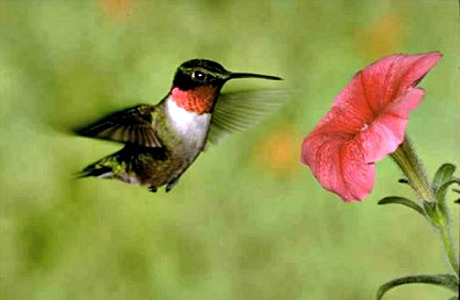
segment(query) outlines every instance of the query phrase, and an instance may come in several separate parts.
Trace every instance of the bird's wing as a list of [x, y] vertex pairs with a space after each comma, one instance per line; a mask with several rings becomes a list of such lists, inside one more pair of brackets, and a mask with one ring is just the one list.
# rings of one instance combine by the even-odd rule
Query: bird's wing
[[77, 133], [84, 136], [92, 137], [127, 143], [136, 144], [147, 147], [161, 147], [163, 146], [155, 131], [153, 124], [153, 113], [156, 107], [149, 105], [138, 105], [138, 106], [121, 111], [113, 114], [80, 130], [77, 130]]
[[264, 90], [260, 91], [255, 91], [233, 92], [220, 95], [214, 110], [208, 135], [208, 141], [212, 144], [216, 144], [224, 137], [233, 132], [245, 130], [260, 123], [267, 114], [276, 110], [282, 106], [293, 94], [293, 90]]

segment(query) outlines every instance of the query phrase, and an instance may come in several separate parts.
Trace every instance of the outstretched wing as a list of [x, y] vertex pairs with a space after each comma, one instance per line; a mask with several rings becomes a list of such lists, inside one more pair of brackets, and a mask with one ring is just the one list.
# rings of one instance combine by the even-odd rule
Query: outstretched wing
[[78, 134], [85, 136], [127, 143], [137, 144], [148, 147], [162, 147], [161, 142], [156, 133], [153, 124], [153, 113], [156, 107], [148, 105], [141, 105], [115, 113], [89, 126], [77, 131]]
[[245, 130], [260, 123], [266, 115], [280, 108], [293, 94], [293, 90], [263, 90], [261, 91], [255, 91], [233, 92], [220, 95], [214, 110], [208, 135], [208, 141], [213, 144], [217, 144], [222, 138], [233, 132]]

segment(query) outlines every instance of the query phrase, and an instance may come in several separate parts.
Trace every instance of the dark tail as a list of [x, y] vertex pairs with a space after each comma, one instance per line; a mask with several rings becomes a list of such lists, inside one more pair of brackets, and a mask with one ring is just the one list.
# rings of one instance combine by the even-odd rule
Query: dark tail
[[112, 177], [113, 173], [117, 163], [116, 154], [106, 157], [88, 166], [78, 173], [76, 175], [77, 178], [91, 177], [108, 178]]
[[80, 172], [76, 174], [76, 178], [95, 177], [106, 176], [111, 175], [112, 172], [112, 168], [104, 166], [99, 166], [95, 164], [94, 164], [85, 168]]

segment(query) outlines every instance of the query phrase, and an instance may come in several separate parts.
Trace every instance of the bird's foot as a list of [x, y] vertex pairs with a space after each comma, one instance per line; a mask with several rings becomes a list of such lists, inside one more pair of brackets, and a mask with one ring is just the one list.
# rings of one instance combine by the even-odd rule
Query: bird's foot
[[147, 189], [149, 189], [149, 191], [154, 193], [157, 192], [157, 187], [153, 186], [151, 186]]
[[167, 184], [165, 190], [167, 192], [168, 192], [178, 183], [179, 179], [180, 178], [175, 178], [177, 179], [174, 179]]

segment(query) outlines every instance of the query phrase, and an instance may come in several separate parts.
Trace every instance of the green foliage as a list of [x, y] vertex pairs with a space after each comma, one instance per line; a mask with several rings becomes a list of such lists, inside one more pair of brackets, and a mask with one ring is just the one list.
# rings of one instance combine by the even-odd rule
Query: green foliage
[[386, 197], [378, 201], [379, 206], [380, 205], [391, 204], [398, 204], [403, 205], [410, 208], [414, 210], [420, 214], [424, 217], [426, 217], [425, 213], [423, 208], [415, 202], [406, 198], [402, 197], [394, 196], [389, 196], [391, 197]]
[[[409, 131], [428, 171], [446, 160], [458, 164], [459, 126], [457, 5], [456, 1], [353, 1], [109, 1], [26, 1], [0, 0], [0, 227], [0, 299], [13, 299], [370, 299], [381, 282], [407, 273], [432, 271], [449, 273], [437, 240], [422, 234], [418, 219], [405, 211], [378, 209], [375, 202], [390, 191], [410, 199], [410, 192], [395, 185], [396, 167], [386, 160], [378, 164], [378, 178], [372, 195], [361, 204], [345, 204], [319, 187], [307, 169], [298, 163], [301, 140], [328, 109], [333, 99], [355, 71], [386, 54], [399, 52], [416, 53], [438, 50], [444, 54], [443, 62], [419, 84], [427, 90], [423, 105], [410, 116]], [[156, 103], [168, 92], [176, 66], [194, 57], [214, 59], [232, 70], [278, 75], [286, 80], [277, 83], [248, 80], [229, 83], [223, 90], [238, 90], [262, 88], [294, 88], [300, 90], [299, 96], [279, 113], [253, 130], [232, 136], [203, 154], [170, 193], [151, 193], [137, 187], [111, 181], [93, 179], [75, 180], [73, 174], [101, 157], [119, 149], [119, 144], [70, 135], [70, 129], [86, 124], [110, 112], [142, 103]], [[422, 287], [415, 289], [406, 288], [392, 292], [391, 299], [447, 299], [451, 292]], [[454, 218], [453, 228], [458, 228], [458, 219]], [[446, 205], [453, 205], [448, 193]]]
[[434, 285], [446, 288], [453, 292], [457, 292], [458, 294], [459, 281], [457, 277], [453, 275], [447, 274], [438, 274], [434, 275], [423, 275], [409, 276], [396, 279], [388, 282], [380, 287], [377, 293], [376, 298], [378, 300], [382, 299], [383, 297], [389, 290], [401, 285], [412, 284], [427, 284]]

